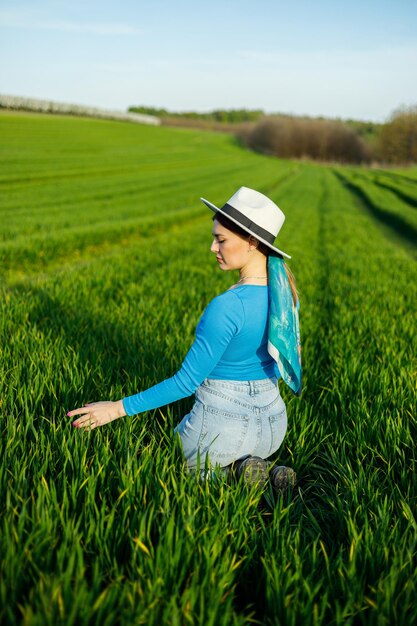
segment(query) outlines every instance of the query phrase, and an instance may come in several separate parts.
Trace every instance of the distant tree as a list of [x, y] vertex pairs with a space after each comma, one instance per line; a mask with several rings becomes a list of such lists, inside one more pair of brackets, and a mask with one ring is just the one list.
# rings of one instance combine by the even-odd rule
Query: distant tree
[[390, 163], [406, 163], [417, 162], [417, 105], [407, 107], [404, 106], [399, 108], [392, 113], [388, 122], [383, 126], [379, 135], [378, 148], [378, 155], [379, 159]]

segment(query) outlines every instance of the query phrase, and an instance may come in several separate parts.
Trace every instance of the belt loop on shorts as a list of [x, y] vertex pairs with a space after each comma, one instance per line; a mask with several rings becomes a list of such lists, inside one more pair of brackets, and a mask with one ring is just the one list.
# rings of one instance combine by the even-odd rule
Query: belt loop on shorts
[[249, 382], [250, 390], [250, 396], [254, 396], [256, 392], [255, 390], [255, 386], [253, 381], [247, 381]]

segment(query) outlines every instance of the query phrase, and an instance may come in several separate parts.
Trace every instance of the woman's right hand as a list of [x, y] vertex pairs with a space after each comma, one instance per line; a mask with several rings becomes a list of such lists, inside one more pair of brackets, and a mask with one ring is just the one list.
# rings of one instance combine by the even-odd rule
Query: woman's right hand
[[70, 417], [80, 415], [80, 417], [71, 424], [77, 428], [85, 428], [92, 429], [111, 422], [126, 415], [122, 400], [114, 402], [112, 401], [103, 401], [87, 404], [82, 407], [72, 410], [66, 414]]

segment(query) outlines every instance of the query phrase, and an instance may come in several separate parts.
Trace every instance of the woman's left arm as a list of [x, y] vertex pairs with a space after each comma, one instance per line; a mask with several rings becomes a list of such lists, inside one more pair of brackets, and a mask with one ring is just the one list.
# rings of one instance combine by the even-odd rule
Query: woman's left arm
[[67, 413], [69, 417], [80, 415], [80, 417], [73, 422], [72, 425], [78, 428], [86, 428], [93, 429], [99, 426], [106, 424], [126, 415], [122, 400], [117, 401], [104, 401], [86, 404], [84, 407], [78, 408]]

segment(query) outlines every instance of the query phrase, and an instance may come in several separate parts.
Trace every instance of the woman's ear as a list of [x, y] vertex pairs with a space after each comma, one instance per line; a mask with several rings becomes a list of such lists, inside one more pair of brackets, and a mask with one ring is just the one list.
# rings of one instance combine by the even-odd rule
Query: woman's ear
[[259, 245], [259, 241], [254, 237], [251, 235], [248, 240], [249, 246], [249, 250], [256, 249], [257, 249]]

